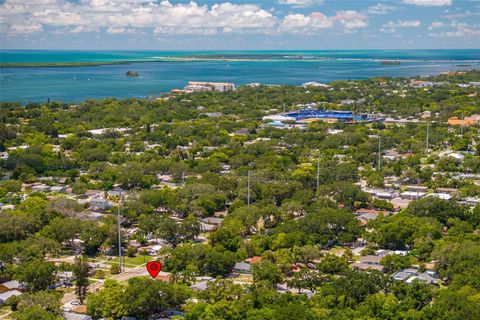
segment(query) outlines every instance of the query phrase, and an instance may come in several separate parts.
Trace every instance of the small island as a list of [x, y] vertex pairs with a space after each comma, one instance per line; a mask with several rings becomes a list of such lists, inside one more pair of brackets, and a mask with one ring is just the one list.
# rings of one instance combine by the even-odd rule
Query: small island
[[139, 75], [139, 73], [134, 71], [129, 70], [129, 71], [126, 72], [125, 77], [138, 77]]

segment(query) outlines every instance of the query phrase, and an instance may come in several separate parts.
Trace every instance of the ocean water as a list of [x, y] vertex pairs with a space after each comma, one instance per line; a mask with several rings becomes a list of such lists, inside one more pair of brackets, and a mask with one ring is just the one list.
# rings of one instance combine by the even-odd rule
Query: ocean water
[[[269, 84], [281, 84], [298, 85], [304, 82], [313, 81], [327, 83], [334, 80], [359, 79], [381, 76], [403, 76], [430, 75], [449, 70], [480, 68], [480, 50], [367, 50], [333, 51], [206, 51], [193, 52], [177, 51], [68, 51], [4, 50], [0, 53], [0, 63], [43, 62], [113, 62], [128, 61], [128, 64], [73, 67], [0, 68], [0, 101], [43, 102], [48, 99], [69, 102], [77, 102], [85, 99], [94, 98], [116, 97], [120, 98], [157, 96], [174, 88], [183, 88], [188, 81], [224, 81], [233, 82], [238, 85], [254, 82]], [[218, 56], [220, 59], [190, 61], [186, 57]], [[382, 65], [380, 60], [398, 60], [402, 63], [398, 65]], [[125, 73], [129, 70], [136, 71], [141, 75], [136, 78], [126, 78]]]

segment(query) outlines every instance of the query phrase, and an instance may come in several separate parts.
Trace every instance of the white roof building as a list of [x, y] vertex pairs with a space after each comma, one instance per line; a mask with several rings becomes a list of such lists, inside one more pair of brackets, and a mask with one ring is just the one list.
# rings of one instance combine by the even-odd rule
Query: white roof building
[[9, 298], [13, 296], [18, 296], [22, 294], [23, 293], [17, 290], [12, 290], [5, 292], [1, 294], [0, 295], [0, 305], [3, 305], [7, 300]]
[[406, 199], [412, 200], [417, 199], [423, 198], [426, 194], [425, 192], [419, 192], [408, 191], [401, 193], [401, 198]]
[[278, 114], [274, 115], [265, 116], [261, 119], [265, 121], [271, 120], [269, 121], [295, 121], [295, 118], [293, 117], [286, 116]]
[[433, 194], [428, 194], [428, 196], [431, 196], [436, 197], [443, 200], [450, 200], [454, 197], [450, 194], [446, 193], [431, 193]]

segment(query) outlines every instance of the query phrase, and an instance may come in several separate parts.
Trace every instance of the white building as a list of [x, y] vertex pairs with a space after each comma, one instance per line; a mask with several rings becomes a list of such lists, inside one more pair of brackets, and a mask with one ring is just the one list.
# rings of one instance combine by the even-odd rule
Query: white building
[[401, 195], [400, 195], [402, 199], [414, 200], [422, 198], [427, 194], [424, 192], [419, 192], [408, 191], [401, 193]]
[[237, 89], [236, 88], [235, 84], [231, 83], [221, 82], [200, 82], [190, 81], [187, 86], [183, 89], [187, 92], [197, 92], [214, 91], [225, 92], [230, 91], [234, 91]]

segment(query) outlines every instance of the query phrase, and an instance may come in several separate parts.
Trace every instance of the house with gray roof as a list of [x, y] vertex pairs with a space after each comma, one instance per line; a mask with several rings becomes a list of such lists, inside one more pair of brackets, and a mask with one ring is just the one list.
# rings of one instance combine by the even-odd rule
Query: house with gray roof
[[18, 290], [11, 290], [0, 294], [0, 306], [4, 305], [9, 298], [13, 296], [18, 296], [22, 294], [23, 293]]
[[237, 262], [234, 267], [234, 272], [239, 273], [247, 274], [250, 273], [251, 266], [249, 263], [243, 262]]
[[425, 272], [423, 273], [421, 273], [406, 280], [406, 283], [410, 284], [414, 282], [414, 281], [418, 281], [430, 284], [438, 285], [439, 284], [439, 280], [433, 277], [429, 274]]
[[0, 284], [0, 293], [3, 292], [16, 289], [22, 289], [23, 287], [23, 285], [19, 282], [15, 280], [11, 280]]
[[420, 273], [417, 269], [410, 268], [408, 269], [404, 269], [392, 274], [392, 278], [399, 281], [403, 281], [408, 284], [412, 284], [414, 281], [418, 281], [430, 284], [434, 284], [437, 285], [439, 284], [439, 280], [435, 278], [436, 273], [427, 271], [427, 272]]
[[357, 270], [374, 270], [383, 271], [383, 267], [380, 263], [382, 257], [380, 256], [371, 255], [368, 255], [360, 257], [360, 262], [356, 262], [352, 264], [352, 267]]
[[205, 291], [207, 289], [209, 280], [205, 280], [190, 286], [191, 289], [198, 292], [201, 291]]
[[403, 269], [405, 270], [401, 270], [393, 274], [392, 273], [392, 278], [396, 280], [402, 281], [406, 281], [413, 276], [419, 275], [418, 274], [418, 270], [414, 269]]

